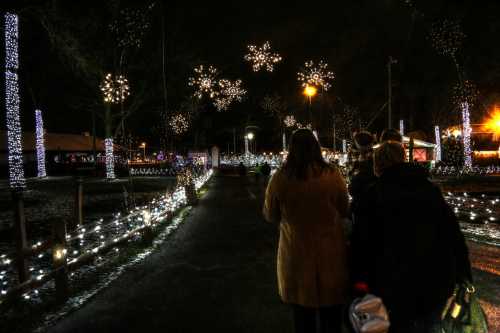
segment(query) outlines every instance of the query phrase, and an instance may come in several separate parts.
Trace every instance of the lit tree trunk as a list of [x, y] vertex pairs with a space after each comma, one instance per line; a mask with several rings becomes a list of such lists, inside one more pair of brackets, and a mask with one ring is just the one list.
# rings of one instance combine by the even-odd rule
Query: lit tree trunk
[[105, 113], [105, 153], [106, 175], [106, 179], [115, 179], [114, 166], [113, 142], [112, 131], [112, 121], [111, 108], [110, 104], [106, 104]]

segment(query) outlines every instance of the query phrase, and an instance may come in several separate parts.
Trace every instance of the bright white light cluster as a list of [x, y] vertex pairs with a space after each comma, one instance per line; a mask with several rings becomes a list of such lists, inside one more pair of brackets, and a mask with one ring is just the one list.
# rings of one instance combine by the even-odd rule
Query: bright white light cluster
[[435, 140], [436, 144], [435, 153], [435, 158], [436, 162], [442, 161], [440, 160], [442, 159], [441, 152], [441, 138], [439, 126], [435, 126]]
[[110, 72], [105, 77], [103, 82], [101, 86], [101, 90], [103, 93], [104, 98], [104, 102], [109, 103], [117, 104], [123, 102], [130, 94], [129, 86], [128, 81], [123, 75], [117, 75], [116, 80]]
[[404, 130], [405, 132], [404, 125], [404, 121], [402, 118], [399, 123], [399, 131], [401, 135], [404, 135]]
[[179, 113], [173, 115], [170, 119], [169, 124], [171, 127], [173, 132], [178, 135], [185, 133], [189, 128], [189, 120], [183, 115]]
[[221, 79], [218, 83], [219, 89], [219, 93], [217, 98], [215, 99], [214, 104], [218, 111], [222, 111], [228, 108], [232, 102], [236, 101], [240, 102], [243, 100], [243, 96], [246, 94], [246, 90], [241, 87], [243, 81], [239, 80], [232, 81], [227, 79]]
[[289, 127], [294, 127], [297, 123], [297, 122], [294, 116], [292, 115], [287, 115], [284, 120], [284, 124], [285, 126], [291, 128]]
[[109, 179], [115, 179], [114, 166], [113, 143], [113, 138], [106, 138], [105, 141], [105, 156], [106, 174], [106, 178]]
[[42, 112], [41, 110], [35, 110], [35, 114], [36, 136], [36, 145], [37, 165], [38, 177], [46, 177], [46, 170], [45, 151], [44, 132]]
[[311, 86], [321, 87], [326, 92], [331, 86], [330, 82], [328, 82], [334, 78], [333, 72], [328, 70], [328, 64], [321, 60], [316, 66], [312, 60], [307, 62], [306, 61], [303, 71], [297, 73], [299, 82], [301, 82], [302, 87]]
[[[100, 255], [105, 253], [106, 249], [114, 248], [114, 253], [119, 252], [118, 244], [129, 239], [140, 239], [142, 230], [146, 228], [156, 228], [173, 216], [179, 208], [186, 206], [187, 203], [184, 186], [177, 186], [173, 191], [153, 200], [146, 205], [134, 208], [124, 215], [116, 213], [111, 221], [105, 222], [102, 218], [95, 222], [77, 226], [76, 230], [66, 235], [66, 248], [59, 248], [59, 252], [48, 255], [51, 251], [41, 253], [35, 257], [30, 268], [33, 279], [40, 281], [44, 279], [52, 268], [51, 257], [60, 258], [66, 255], [69, 265], [76, 265], [79, 261], [88, 259], [87, 255], [94, 255], [96, 259], [95, 266], [103, 259]], [[9, 290], [17, 285], [15, 267], [12, 265], [13, 261], [9, 255], [0, 253], [0, 304]], [[200, 189], [214, 173], [210, 170], [194, 179], [195, 189]], [[174, 231], [180, 224], [181, 219], [171, 223], [165, 227], [165, 231], [169, 234]], [[35, 290], [24, 293], [22, 297], [27, 300], [35, 299], [40, 291]], [[35, 242], [31, 249], [35, 250], [41, 246], [43, 242]]]
[[194, 96], [201, 98], [206, 94], [211, 98], [217, 97], [218, 93], [217, 87], [218, 71], [215, 67], [211, 66], [206, 67], [202, 65], [194, 68], [194, 76], [189, 78], [188, 85], [195, 88]]
[[244, 56], [244, 60], [251, 62], [252, 64], [253, 71], [257, 72], [265, 68], [268, 72], [273, 72], [275, 64], [279, 63], [282, 59], [280, 55], [276, 53], [271, 53], [271, 46], [270, 42], [266, 41], [261, 48], [254, 45], [248, 45], [249, 53]]
[[472, 168], [471, 144], [471, 136], [472, 130], [470, 124], [470, 117], [469, 104], [466, 102], [461, 104], [462, 109], [463, 131], [463, 136], [464, 158], [464, 168], [468, 169]]
[[7, 126], [8, 148], [9, 173], [10, 185], [11, 188], [21, 188], [25, 187], [25, 180], [23, 166], [22, 141], [22, 133], [20, 119], [20, 103], [18, 83], [18, 76], [17, 71], [19, 66], [18, 53], [18, 16], [14, 14], [8, 13], [5, 16], [5, 70], [6, 85], [5, 89], [6, 97], [6, 118]]

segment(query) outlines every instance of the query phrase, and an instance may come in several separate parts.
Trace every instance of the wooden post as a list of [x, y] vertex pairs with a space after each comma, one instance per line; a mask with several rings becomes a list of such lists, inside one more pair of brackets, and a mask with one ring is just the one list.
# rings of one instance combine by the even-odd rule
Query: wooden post
[[67, 299], [69, 295], [69, 285], [68, 278], [67, 259], [66, 236], [66, 225], [63, 219], [58, 219], [54, 221], [53, 228], [53, 247], [52, 251], [53, 259], [53, 265], [55, 270], [57, 270], [55, 277], [56, 297], [57, 295], [58, 300], [63, 301]]
[[16, 264], [20, 283], [27, 281], [30, 277], [27, 261], [25, 257], [25, 253], [28, 247], [27, 242], [24, 208], [23, 191], [20, 187], [12, 190], [12, 196], [14, 204], [15, 216], [14, 227], [15, 231], [16, 245]]
[[83, 178], [79, 176], [76, 180], [75, 204], [75, 219], [76, 225], [82, 225], [83, 223]]

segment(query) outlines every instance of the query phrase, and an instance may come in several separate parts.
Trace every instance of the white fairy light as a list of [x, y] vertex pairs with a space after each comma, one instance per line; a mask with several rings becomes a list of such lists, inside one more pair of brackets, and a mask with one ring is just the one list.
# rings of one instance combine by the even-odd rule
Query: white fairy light
[[18, 53], [18, 16], [11, 13], [5, 13], [5, 70], [6, 86], [5, 90], [6, 96], [6, 116], [8, 144], [9, 178], [11, 188], [21, 188], [25, 187], [25, 180], [23, 166], [22, 141], [22, 135], [19, 110], [20, 108], [20, 103], [17, 71], [19, 66]]
[[284, 125], [287, 127], [294, 127], [297, 123], [297, 122], [294, 116], [292, 115], [287, 115], [284, 119]]
[[399, 126], [400, 129], [399, 130], [401, 135], [404, 135], [404, 120], [402, 119], [400, 119]]
[[472, 168], [471, 144], [471, 136], [472, 130], [470, 124], [470, 118], [469, 103], [465, 102], [461, 104], [462, 109], [463, 131], [463, 138], [464, 160], [464, 167], [469, 170]]
[[334, 76], [333, 72], [328, 70], [328, 64], [321, 60], [316, 66], [312, 60], [307, 62], [306, 61], [303, 71], [297, 73], [298, 75], [298, 79], [301, 83], [302, 87], [312, 86], [324, 88], [322, 89], [326, 92], [331, 86], [328, 80], [333, 80]]
[[218, 111], [224, 111], [228, 109], [231, 103], [231, 101], [229, 98], [225, 97], [217, 97], [214, 101], [214, 103], [213, 103], [217, 110]]
[[45, 153], [44, 131], [42, 114], [42, 110], [35, 110], [36, 135], [36, 147], [37, 161], [38, 177], [46, 177]]
[[217, 80], [218, 72], [216, 68], [212, 66], [205, 68], [202, 64], [194, 69], [195, 76], [189, 78], [188, 85], [195, 88], [194, 96], [198, 97], [200, 100], [204, 94], [208, 94], [209, 98], [213, 98], [218, 95], [217, 86]]
[[244, 60], [251, 62], [252, 64], [253, 71], [257, 72], [264, 68], [269, 72], [273, 72], [274, 68], [274, 64], [279, 63], [282, 59], [280, 55], [276, 53], [271, 53], [271, 46], [270, 42], [266, 41], [261, 48], [254, 45], [248, 45], [249, 53], [244, 56]]
[[106, 138], [105, 140], [105, 144], [106, 174], [106, 178], [109, 179], [115, 179], [114, 166], [113, 143], [113, 138]]
[[435, 158], [436, 162], [441, 161], [441, 139], [439, 126], [435, 126], [435, 140], [436, 144], [435, 153]]

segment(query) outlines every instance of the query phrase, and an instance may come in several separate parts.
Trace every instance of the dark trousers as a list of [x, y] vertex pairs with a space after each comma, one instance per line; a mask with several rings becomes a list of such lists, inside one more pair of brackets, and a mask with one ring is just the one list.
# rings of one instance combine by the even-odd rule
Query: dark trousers
[[342, 306], [338, 305], [316, 308], [305, 307], [298, 305], [292, 305], [293, 311], [295, 333], [314, 333], [318, 332], [325, 333], [340, 333], [342, 328]]

